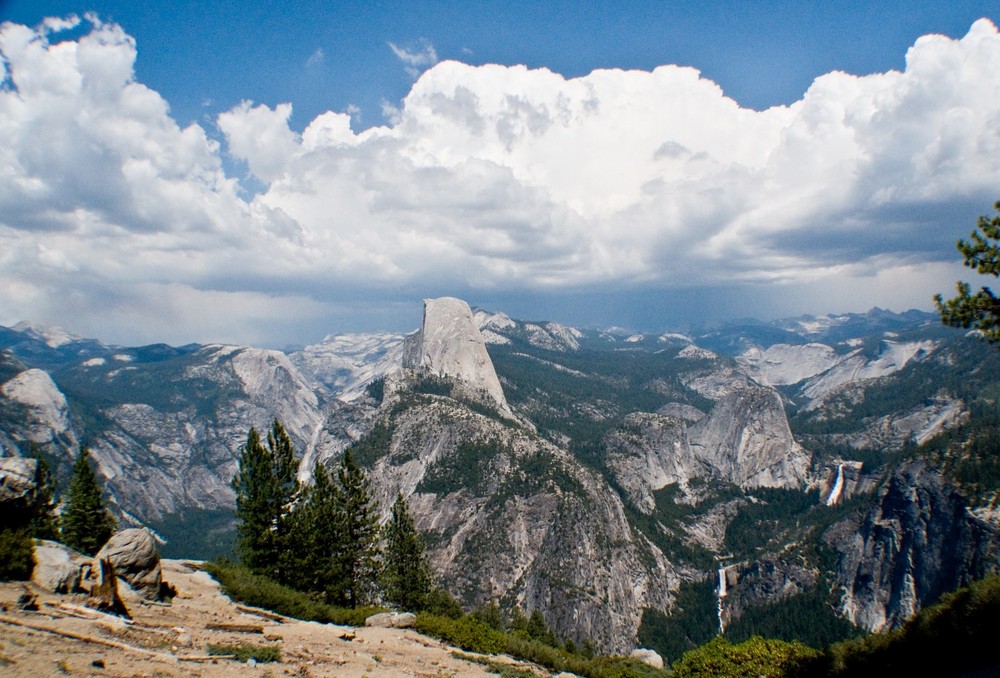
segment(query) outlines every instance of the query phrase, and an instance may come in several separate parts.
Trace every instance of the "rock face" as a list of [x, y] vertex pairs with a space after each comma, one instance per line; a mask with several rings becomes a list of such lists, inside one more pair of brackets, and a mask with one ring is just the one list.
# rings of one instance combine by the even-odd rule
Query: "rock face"
[[14, 457], [0, 458], [0, 509], [6, 513], [24, 509], [33, 501], [37, 488], [37, 478], [38, 460]]
[[745, 381], [737, 387], [720, 393], [720, 398], [708, 414], [698, 418], [699, 411], [689, 406], [675, 406], [665, 410], [685, 413], [685, 418], [648, 413], [634, 413], [627, 416], [623, 426], [609, 434], [606, 440], [606, 465], [635, 507], [647, 514], [654, 509], [653, 491], [674, 483], [685, 485], [694, 478], [712, 478], [724, 480], [745, 488], [772, 487], [800, 489], [805, 487], [810, 463], [810, 454], [794, 440], [778, 394], [772, 389]]
[[46, 540], [35, 540], [35, 556], [36, 564], [32, 574], [32, 582], [47, 591], [63, 594], [85, 591], [83, 584], [93, 576], [93, 559], [57, 542]]
[[417, 528], [427, 537], [432, 565], [452, 592], [469, 608], [491, 601], [530, 612], [538, 609], [559, 635], [579, 641], [590, 638], [599, 650], [621, 652], [633, 649], [643, 607], [666, 608], [679, 581], [675, 568], [629, 524], [621, 500], [599, 476], [581, 466], [568, 453], [508, 419], [485, 415], [450, 397], [395, 393], [380, 408], [380, 424], [392, 435], [386, 454], [372, 463], [370, 476], [381, 506], [388, 507], [398, 491], [406, 497]]
[[424, 369], [437, 376], [451, 378], [465, 386], [469, 395], [489, 400], [503, 412], [509, 415], [510, 410], [486, 347], [485, 341], [473, 317], [471, 309], [467, 303], [459, 299], [448, 297], [424, 300], [424, 316], [421, 330], [407, 337], [404, 348], [403, 366], [410, 369]]
[[1000, 527], [977, 518], [967, 510], [965, 497], [945, 483], [941, 475], [919, 462], [908, 462], [889, 478], [883, 486], [873, 507], [864, 516], [834, 524], [825, 535], [826, 542], [840, 553], [836, 569], [837, 584], [842, 588], [841, 614], [853, 623], [875, 632], [897, 627], [923, 607], [945, 593], [991, 573], [1000, 572]]
[[779, 396], [773, 389], [749, 384], [724, 395], [716, 404], [708, 415], [690, 427], [689, 435], [693, 454], [711, 469], [713, 475], [743, 487], [773, 487], [800, 488], [804, 486], [811, 456], [794, 440]]
[[727, 585], [728, 593], [724, 600], [721, 612], [725, 626], [740, 618], [746, 610], [770, 604], [807, 591], [816, 586], [819, 572], [794, 563], [770, 557], [766, 557], [759, 560], [730, 566], [724, 569]]
[[626, 418], [625, 426], [609, 435], [606, 442], [606, 463], [634, 506], [645, 513], [651, 513], [655, 507], [653, 491], [674, 483], [685, 483], [693, 477], [705, 475], [707, 470], [695, 457], [691, 450], [685, 421], [676, 417], [645, 413], [633, 413]]
[[132, 588], [151, 601], [160, 597], [162, 578], [160, 560], [154, 540], [148, 530], [140, 528], [133, 528], [116, 532], [95, 556], [95, 561], [108, 560], [113, 564], [116, 575], [126, 580]]

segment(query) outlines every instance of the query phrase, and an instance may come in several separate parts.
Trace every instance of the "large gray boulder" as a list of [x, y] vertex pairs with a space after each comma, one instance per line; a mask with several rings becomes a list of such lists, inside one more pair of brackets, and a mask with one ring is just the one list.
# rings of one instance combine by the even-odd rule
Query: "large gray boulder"
[[146, 528], [132, 528], [116, 532], [94, 557], [97, 562], [107, 558], [114, 567], [116, 575], [128, 582], [131, 587], [145, 598], [151, 600], [159, 598], [161, 593], [162, 575], [160, 560], [153, 537]]
[[36, 564], [32, 574], [32, 582], [46, 591], [63, 594], [81, 592], [88, 588], [84, 585], [92, 576], [92, 559], [58, 542], [46, 540], [35, 540], [35, 556]]

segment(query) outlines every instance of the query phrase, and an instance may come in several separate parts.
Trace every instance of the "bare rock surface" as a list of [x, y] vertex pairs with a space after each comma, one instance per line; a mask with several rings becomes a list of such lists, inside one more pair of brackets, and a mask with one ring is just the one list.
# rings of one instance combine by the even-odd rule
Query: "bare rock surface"
[[483, 394], [505, 413], [510, 414], [510, 410], [487, 349], [485, 340], [476, 323], [469, 305], [460, 299], [449, 297], [424, 300], [424, 316], [421, 331], [407, 337], [404, 350], [403, 366], [412, 369], [425, 369], [438, 376], [451, 378], [465, 385], [472, 395]]
[[97, 561], [108, 559], [114, 567], [116, 575], [126, 580], [131, 587], [148, 599], [157, 599], [160, 595], [162, 579], [160, 560], [155, 543], [149, 531], [144, 528], [131, 528], [116, 532], [100, 550], [96, 556]]
[[48, 592], [57, 593], [69, 593], [82, 592], [84, 582], [91, 576], [93, 559], [58, 542], [46, 540], [35, 540], [35, 554], [36, 564], [32, 574], [32, 583]]
[[5, 511], [15, 511], [15, 506], [31, 500], [37, 489], [36, 476], [38, 465], [37, 460], [17, 457], [5, 457], [0, 459], [0, 507]]
[[[40, 611], [19, 610], [16, 601], [24, 592], [23, 582], [0, 583], [0, 603], [7, 611], [0, 614], [0, 675], [23, 676], [77, 675], [245, 678], [249, 675], [308, 676], [315, 678], [386, 678], [400, 676], [463, 676], [486, 678], [491, 675], [484, 666], [453, 656], [454, 648], [408, 629], [373, 627], [355, 628], [295, 620], [236, 605], [220, 592], [217, 582], [191, 562], [163, 560], [164, 576], [179, 589], [171, 605], [138, 602], [129, 606], [133, 621], [118, 619], [83, 608], [84, 596], [59, 596], [32, 586]], [[207, 656], [211, 644], [277, 646], [282, 661], [251, 666], [231, 659]], [[541, 669], [497, 655], [491, 661], [542, 673]]]

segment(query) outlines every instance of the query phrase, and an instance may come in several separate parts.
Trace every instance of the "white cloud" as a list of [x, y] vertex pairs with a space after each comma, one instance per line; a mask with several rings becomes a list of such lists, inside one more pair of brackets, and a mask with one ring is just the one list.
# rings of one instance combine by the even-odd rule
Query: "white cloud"
[[416, 49], [410, 49], [398, 46], [390, 41], [388, 45], [397, 58], [404, 64], [404, 68], [410, 76], [416, 79], [424, 69], [437, 63], [438, 59], [434, 46], [425, 39], [421, 38], [419, 42], [420, 46]]
[[309, 57], [306, 62], [306, 67], [313, 67], [321, 65], [324, 63], [325, 57], [324, 50], [321, 48], [317, 48]]
[[650, 72], [602, 70], [572, 80], [543, 69], [439, 62], [431, 44], [415, 52], [390, 45], [408, 68], [427, 67], [400, 106], [383, 105], [388, 125], [354, 133], [350, 123], [357, 110], [319, 115], [299, 134], [290, 129], [291, 104], [270, 107], [246, 102], [217, 117], [229, 154], [244, 161], [265, 188], [249, 201], [223, 171], [219, 146], [197, 125], [179, 128], [161, 97], [134, 78], [135, 43], [119, 27], [88, 18], [90, 30], [77, 40], [49, 41], [73, 22], [49, 22], [36, 30], [7, 23], [0, 30], [4, 85], [0, 90], [0, 272], [0, 324], [27, 318], [60, 322], [60, 313], [138, 326], [201, 340], [239, 335], [271, 318], [272, 336], [317, 322], [340, 302], [449, 294], [501, 296], [596, 290], [730, 289], [757, 298], [756, 308], [821, 312], [877, 304], [900, 308], [951, 288], [957, 255], [952, 244], [996, 198], [1000, 170], [1000, 36], [990, 22], [978, 21], [963, 40], [923, 37], [908, 51], [906, 71], [863, 76], [832, 72], [816, 80], [800, 102], [759, 112], [741, 108], [694, 69], [666, 65]]

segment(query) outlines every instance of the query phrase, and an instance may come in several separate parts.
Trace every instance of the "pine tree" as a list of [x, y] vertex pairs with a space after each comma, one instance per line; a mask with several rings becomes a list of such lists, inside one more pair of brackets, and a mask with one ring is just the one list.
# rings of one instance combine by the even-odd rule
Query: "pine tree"
[[[944, 324], [954, 327], [977, 329], [989, 343], [1000, 345], [1000, 300], [989, 287], [983, 287], [973, 295], [969, 283], [958, 281], [957, 286], [957, 296], [945, 301], [940, 294], [934, 296], [935, 304]], [[997, 213], [994, 217], [980, 216], [977, 222], [977, 228], [970, 232], [970, 240], [958, 240], [957, 247], [964, 258], [964, 265], [980, 274], [996, 277], [1000, 276], [1000, 201], [994, 204]]]
[[88, 449], [83, 447], [74, 465], [67, 493], [66, 505], [62, 514], [62, 541], [69, 546], [88, 555], [94, 555], [113, 534], [115, 526], [115, 521], [105, 506], [102, 495], [102, 491], [90, 462]]
[[390, 517], [382, 529], [385, 546], [382, 577], [383, 593], [386, 601], [401, 609], [415, 611], [425, 609], [431, 589], [431, 571], [424, 549], [423, 541], [417, 532], [403, 496], [399, 493], [392, 507]]
[[48, 462], [42, 457], [38, 455], [38, 465], [36, 475], [36, 482], [37, 486], [36, 499], [31, 522], [32, 536], [39, 539], [59, 540], [59, 525], [58, 516], [55, 511], [57, 503], [54, 499], [54, 482]]
[[355, 463], [350, 448], [345, 453], [337, 474], [338, 487], [337, 516], [338, 529], [342, 541], [334, 557], [336, 579], [332, 584], [328, 594], [334, 602], [352, 608], [365, 604], [370, 598], [369, 592], [376, 578], [377, 566], [379, 528], [367, 478], [363, 470]]
[[338, 518], [339, 491], [324, 466], [317, 462], [313, 471], [313, 483], [302, 489], [299, 500], [288, 519], [288, 547], [285, 553], [284, 567], [287, 574], [287, 583], [298, 590], [325, 595], [331, 583], [338, 579], [336, 571], [336, 555], [343, 541]]
[[248, 433], [247, 441], [240, 449], [239, 468], [232, 482], [236, 495], [237, 538], [236, 548], [241, 561], [253, 572], [284, 581], [288, 576], [283, 564], [286, 560], [285, 552], [288, 545], [291, 507], [299, 487], [295, 479], [297, 465], [291, 440], [276, 418], [268, 435], [266, 448], [261, 442], [259, 433], [252, 427]]

